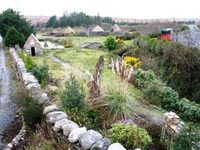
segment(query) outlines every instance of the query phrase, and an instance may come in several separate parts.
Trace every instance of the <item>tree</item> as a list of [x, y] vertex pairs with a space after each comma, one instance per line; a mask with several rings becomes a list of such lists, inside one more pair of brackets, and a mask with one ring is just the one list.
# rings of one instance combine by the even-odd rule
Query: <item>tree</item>
[[25, 41], [25, 39], [23, 35], [17, 31], [14, 27], [10, 27], [8, 30], [4, 40], [5, 45], [9, 47], [10, 46], [15, 46], [13, 45], [18, 44], [22, 47]]
[[58, 25], [57, 17], [56, 16], [52, 16], [52, 18], [51, 16], [46, 25], [47, 29], [49, 27], [53, 27], [54, 28], [58, 26]]
[[[0, 15], [0, 32], [3, 37], [5, 37], [7, 34], [8, 30], [12, 27], [14, 27], [17, 32], [21, 33], [26, 40], [32, 32], [33, 34], [34, 32], [33, 26], [31, 26], [30, 22], [27, 21], [23, 16], [24, 15], [20, 15], [20, 13], [16, 11], [15, 11], [12, 9], [8, 9], [6, 10], [2, 13]], [[23, 44], [21, 43], [20, 45], [22, 46]]]

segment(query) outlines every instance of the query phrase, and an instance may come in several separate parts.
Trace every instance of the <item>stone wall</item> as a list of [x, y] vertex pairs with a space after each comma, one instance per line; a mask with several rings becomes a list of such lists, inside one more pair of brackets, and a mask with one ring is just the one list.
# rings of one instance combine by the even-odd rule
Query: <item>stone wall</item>
[[[126, 150], [121, 144], [117, 143], [115, 143], [111, 144], [111, 141], [107, 138], [103, 137], [99, 132], [93, 130], [89, 130], [88, 131], [86, 127], [81, 127], [76, 123], [68, 119], [68, 115], [64, 112], [59, 109], [56, 105], [51, 103], [46, 93], [42, 90], [38, 81], [31, 73], [27, 72], [26, 71], [25, 65], [21, 58], [20, 59], [18, 55], [15, 50], [16, 49], [10, 48], [9, 52], [11, 57], [16, 74], [28, 91], [33, 98], [39, 103], [43, 104], [45, 108], [44, 109], [43, 113], [45, 117], [48, 126], [52, 129], [56, 136], [58, 135], [64, 137], [65, 141], [69, 143], [74, 144], [78, 147], [77, 149], [103, 150]], [[7, 149], [12, 149], [13, 145], [8, 145]]]

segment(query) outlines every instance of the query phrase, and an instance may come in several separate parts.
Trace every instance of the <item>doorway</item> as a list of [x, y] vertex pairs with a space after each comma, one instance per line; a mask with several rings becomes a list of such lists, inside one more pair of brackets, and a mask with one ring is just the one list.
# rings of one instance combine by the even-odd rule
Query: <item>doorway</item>
[[36, 56], [35, 49], [35, 47], [31, 47], [31, 54], [32, 56]]

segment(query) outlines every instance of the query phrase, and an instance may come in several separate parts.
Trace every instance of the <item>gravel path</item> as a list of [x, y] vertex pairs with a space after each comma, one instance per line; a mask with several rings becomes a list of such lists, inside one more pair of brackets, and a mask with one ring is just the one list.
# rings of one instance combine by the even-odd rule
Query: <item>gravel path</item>
[[10, 80], [11, 75], [10, 73], [10, 69], [6, 64], [6, 58], [5, 51], [1, 48], [2, 38], [0, 38], [0, 148], [1, 150], [5, 143], [2, 142], [2, 134], [6, 127], [10, 125], [10, 123], [14, 120], [15, 116], [15, 105], [11, 102], [10, 98], [11, 78]]

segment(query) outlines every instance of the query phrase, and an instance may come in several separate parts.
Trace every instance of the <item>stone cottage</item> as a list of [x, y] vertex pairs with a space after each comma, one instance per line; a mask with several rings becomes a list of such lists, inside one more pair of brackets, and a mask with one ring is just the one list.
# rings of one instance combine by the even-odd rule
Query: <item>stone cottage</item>
[[27, 55], [33, 55], [31, 56], [41, 55], [42, 53], [42, 46], [38, 39], [37, 39], [33, 33], [32, 33], [27, 40], [24, 46], [24, 50], [26, 54], [27, 52]]

